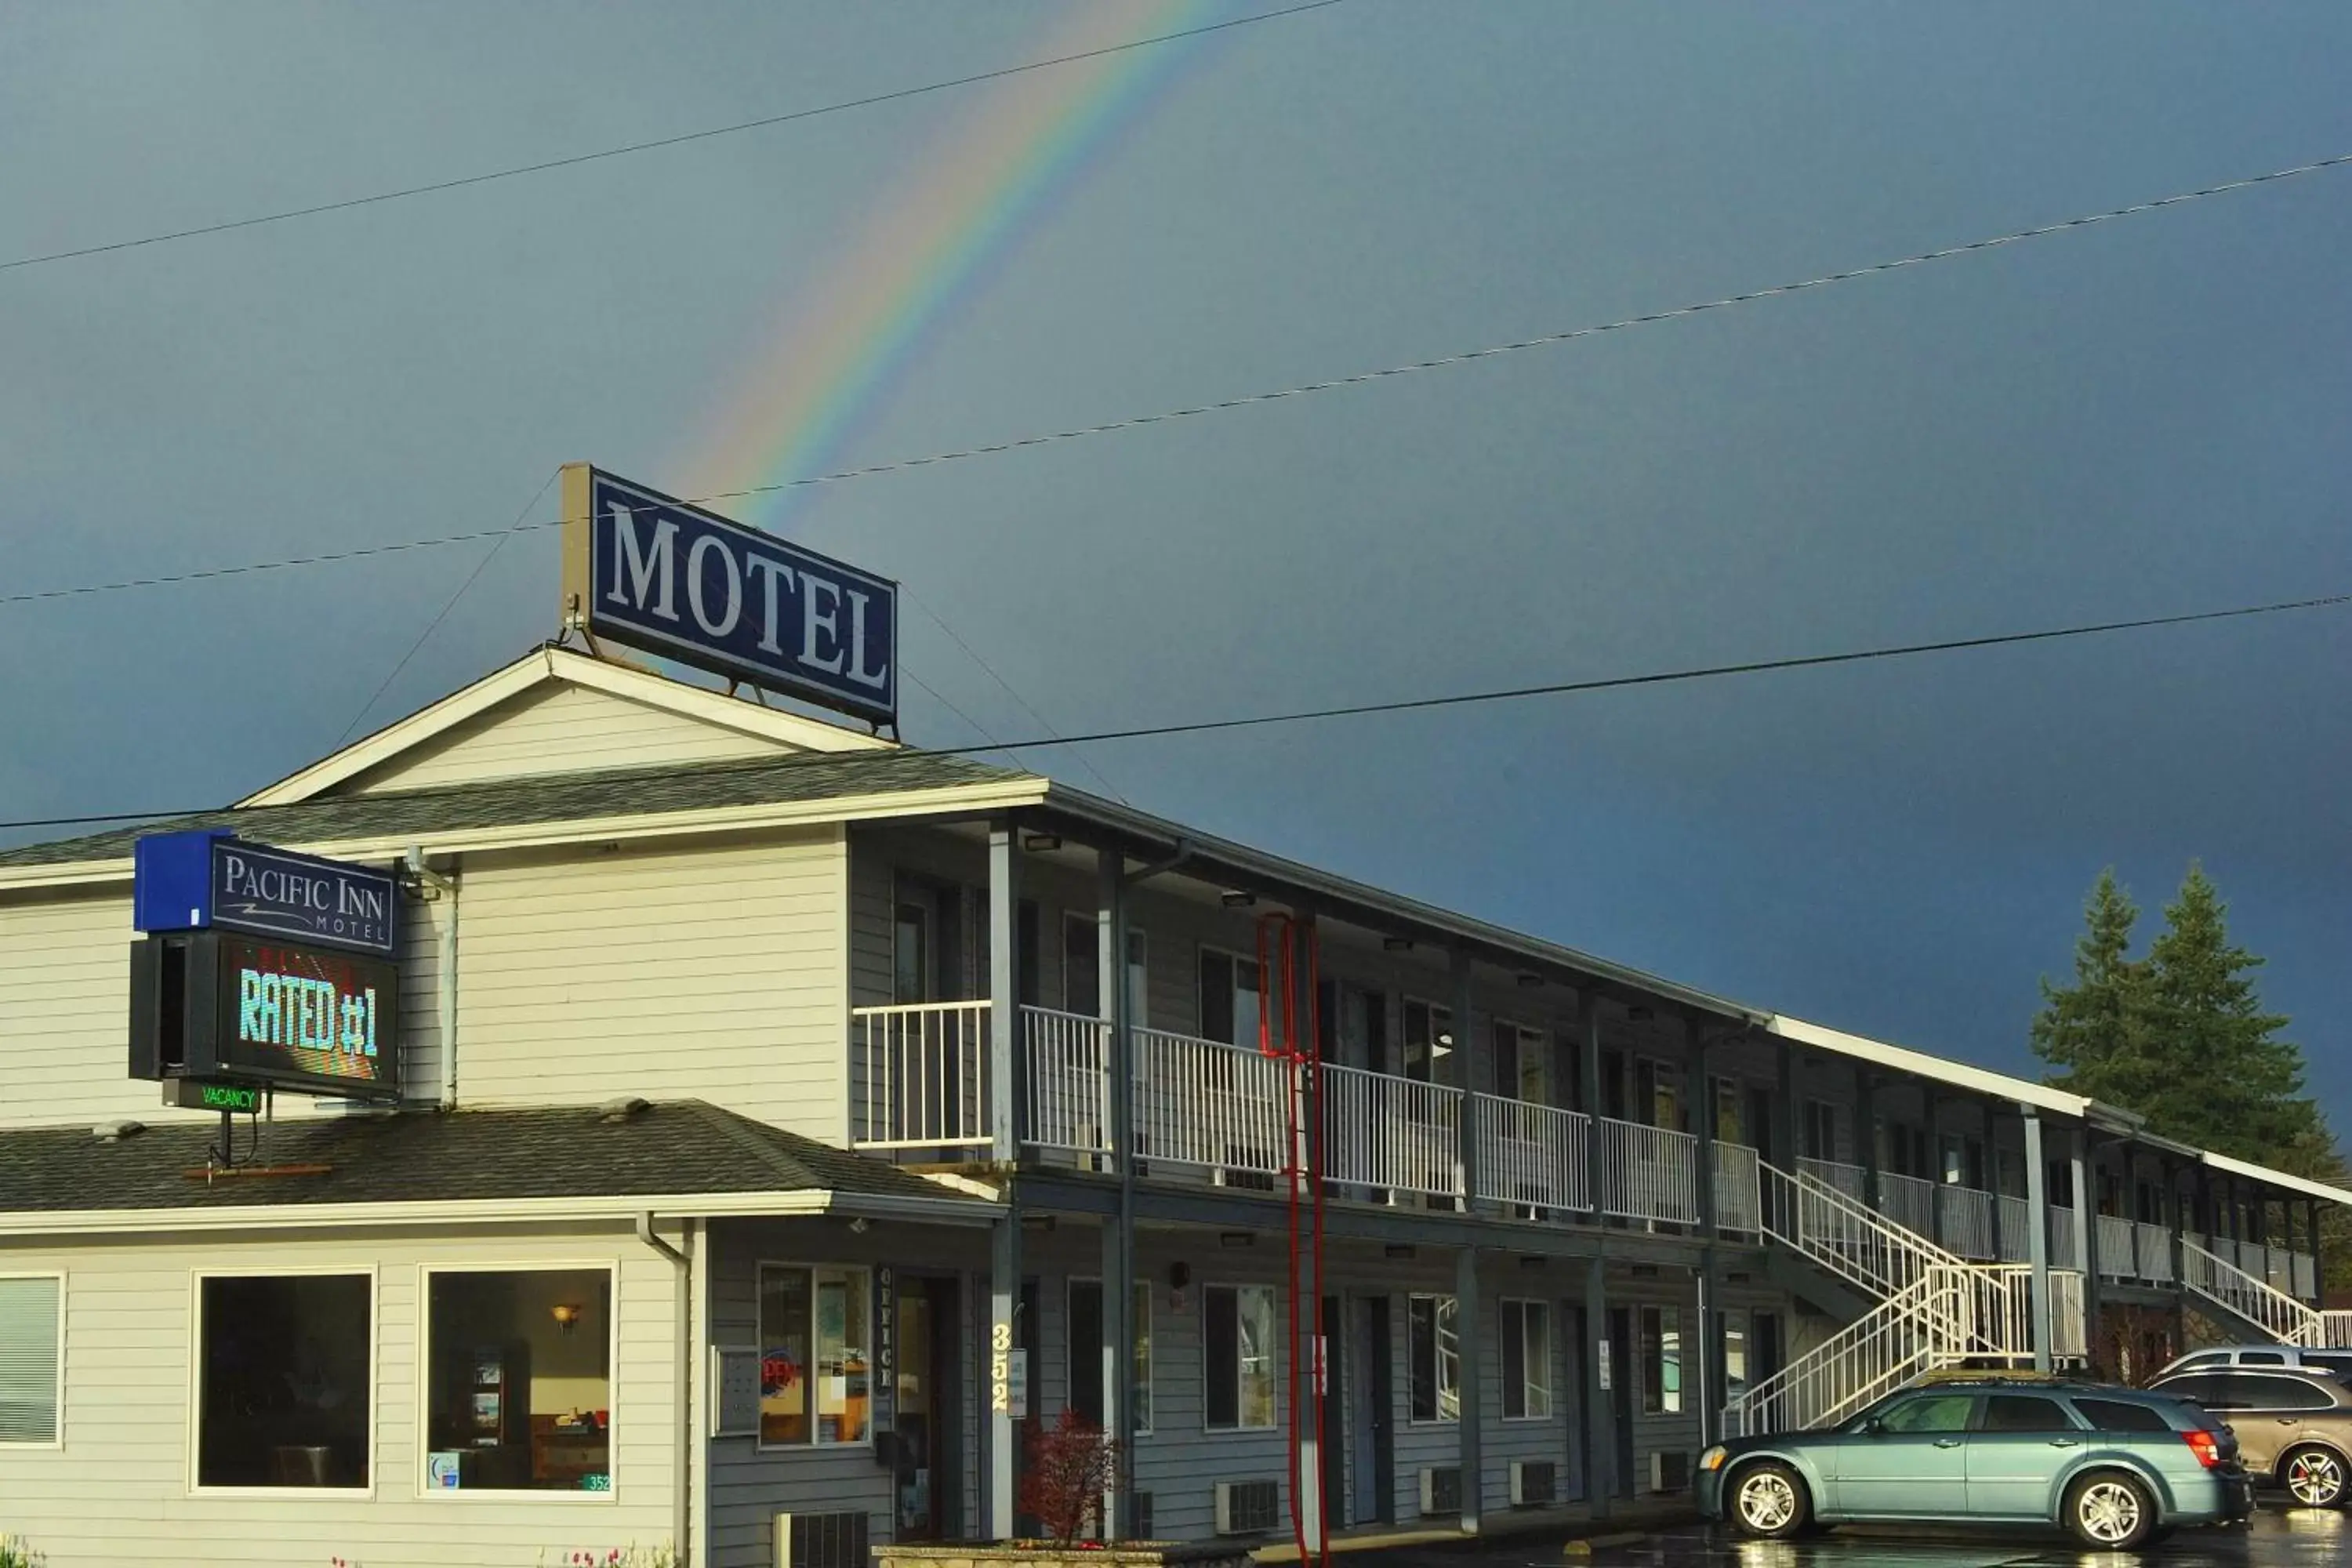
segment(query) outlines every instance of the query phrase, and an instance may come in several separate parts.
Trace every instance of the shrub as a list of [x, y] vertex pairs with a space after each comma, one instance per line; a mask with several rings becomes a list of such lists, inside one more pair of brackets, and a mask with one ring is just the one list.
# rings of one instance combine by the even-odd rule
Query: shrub
[[1023, 1510], [1036, 1518], [1050, 1538], [1066, 1546], [1076, 1542], [1119, 1474], [1118, 1445], [1098, 1426], [1066, 1407], [1055, 1425], [1032, 1426], [1026, 1436], [1026, 1463], [1018, 1500]]

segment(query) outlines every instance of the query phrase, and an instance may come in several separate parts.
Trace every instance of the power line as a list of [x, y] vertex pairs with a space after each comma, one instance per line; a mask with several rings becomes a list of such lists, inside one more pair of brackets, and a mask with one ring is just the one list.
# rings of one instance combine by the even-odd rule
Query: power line
[[[1139, 428], [1505, 356], [1903, 269], [2351, 164], [2351, 153], [2054, 223], [1803, 279], [1601, 323], [1333, 378], [1088, 426], [747, 488], [677, 499], [688, 504], [705, 504], [866, 478]], [[436, 548], [497, 537], [509, 531], [493, 529], [169, 574], [0, 595], [0, 606], [201, 581], [265, 571], [340, 563], [411, 550]]]
[[229, 232], [449, 191], [650, 152], [934, 93], [1293, 16], [1340, 4], [1345, 0], [1307, 0], [1284, 8], [1097, 48], [803, 110], [479, 174], [133, 238], [0, 261], [0, 272]]
[[[1057, 734], [1053, 725], [947, 622], [903, 584], [900, 592], [957, 645], [990, 678], [1049, 736]], [[1115, 798], [1127, 805], [1127, 798], [1084, 752], [1073, 748], [1071, 754]], [[980, 730], [984, 736], [990, 732]]]
[[[1828, 653], [1686, 668], [1632, 675], [1477, 690], [1418, 698], [992, 742], [986, 745], [922, 748], [929, 755], [952, 755], [1018, 751], [1200, 733], [1656, 686], [1734, 676], [1776, 672], [2143, 630], [2352, 605], [2352, 593], [2252, 605]], [[206, 808], [0, 821], [0, 830], [148, 819], [212, 811]]]

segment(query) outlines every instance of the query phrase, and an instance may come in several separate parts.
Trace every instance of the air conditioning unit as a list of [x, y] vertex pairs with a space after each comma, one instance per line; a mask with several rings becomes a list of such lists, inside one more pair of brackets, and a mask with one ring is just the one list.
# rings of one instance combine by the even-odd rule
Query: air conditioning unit
[[1514, 1459], [1509, 1464], [1510, 1500], [1513, 1506], [1539, 1506], [1553, 1503], [1556, 1494], [1556, 1463], [1550, 1460]]
[[866, 1568], [868, 1558], [868, 1515], [861, 1510], [826, 1513], [779, 1512], [772, 1517], [776, 1568]]
[[1215, 1532], [1219, 1535], [1238, 1535], [1262, 1533], [1272, 1531], [1278, 1522], [1279, 1486], [1274, 1479], [1216, 1483], [1214, 1489]]
[[1420, 1489], [1420, 1513], [1424, 1516], [1455, 1515], [1460, 1513], [1462, 1506], [1461, 1473], [1459, 1467], [1424, 1468], [1419, 1472]]
[[1654, 1451], [1651, 1456], [1651, 1491], [1658, 1493], [1678, 1492], [1688, 1489], [1691, 1484], [1691, 1456], [1685, 1452]]

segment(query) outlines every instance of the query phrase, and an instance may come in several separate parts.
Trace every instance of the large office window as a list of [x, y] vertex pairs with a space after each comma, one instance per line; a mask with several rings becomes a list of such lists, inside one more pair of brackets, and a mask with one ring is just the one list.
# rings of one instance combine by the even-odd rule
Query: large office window
[[1553, 1362], [1549, 1312], [1545, 1302], [1507, 1300], [1500, 1303], [1500, 1339], [1503, 1414], [1505, 1419], [1548, 1419], [1553, 1412]]
[[1199, 994], [1201, 1034], [1206, 1039], [1255, 1047], [1259, 1044], [1262, 995], [1260, 967], [1257, 961], [1204, 946], [1199, 953]]
[[864, 1268], [762, 1265], [759, 1272], [759, 1325], [761, 1357], [760, 1442], [768, 1447], [861, 1443], [870, 1437], [870, 1338], [872, 1313], [869, 1276]]
[[49, 1445], [58, 1442], [61, 1376], [62, 1279], [57, 1275], [0, 1278], [0, 1445]]
[[1403, 1004], [1402, 1015], [1404, 1077], [1421, 1081], [1453, 1083], [1455, 1079], [1454, 1031], [1449, 1009], [1409, 997]]
[[1641, 1309], [1641, 1351], [1643, 1361], [1643, 1408], [1646, 1414], [1677, 1413], [1683, 1409], [1682, 1352], [1679, 1308], [1671, 1306]]
[[1210, 1429], [1270, 1429], [1275, 1426], [1276, 1411], [1276, 1337], [1274, 1289], [1266, 1286], [1209, 1286], [1203, 1290], [1205, 1401], [1205, 1426]]
[[434, 1270], [426, 1275], [427, 1486], [437, 1490], [609, 1491], [612, 1484], [612, 1271], [602, 1268], [507, 1271]]
[[205, 1276], [199, 1281], [196, 1483], [205, 1488], [365, 1488], [370, 1484], [373, 1281], [368, 1274], [314, 1274], [259, 1277]]
[[[1104, 1422], [1104, 1382], [1101, 1373], [1104, 1345], [1102, 1286], [1099, 1280], [1073, 1279], [1068, 1285], [1067, 1356], [1070, 1382], [1069, 1407], [1099, 1427]], [[1152, 1428], [1151, 1322], [1151, 1289], [1149, 1280], [1134, 1281], [1132, 1305], [1136, 1379], [1131, 1393], [1131, 1417], [1134, 1432], [1147, 1435]]]
[[1459, 1420], [1459, 1353], [1456, 1299], [1451, 1296], [1415, 1295], [1409, 1299], [1408, 1327], [1410, 1416], [1415, 1422], [1452, 1422]]

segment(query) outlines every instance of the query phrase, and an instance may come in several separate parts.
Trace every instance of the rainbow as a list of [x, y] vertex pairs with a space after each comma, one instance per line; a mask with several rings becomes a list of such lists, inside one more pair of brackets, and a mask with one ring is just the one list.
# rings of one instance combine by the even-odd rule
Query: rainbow
[[[1005, 260], [1218, 34], [1207, 34], [1007, 78], [982, 89], [980, 101], [950, 121], [903, 181], [879, 200], [816, 279], [784, 300], [774, 325], [698, 430], [692, 455], [671, 469], [705, 496], [817, 475], [842, 467], [842, 456], [877, 420], [940, 340], [943, 328], [971, 308]], [[1142, 10], [1100, 6], [1087, 0], [1027, 58], [1053, 58], [1202, 26], [1223, 8], [1227, 0], [1155, 0]], [[745, 498], [722, 509], [775, 531], [817, 491], [804, 487]]]

